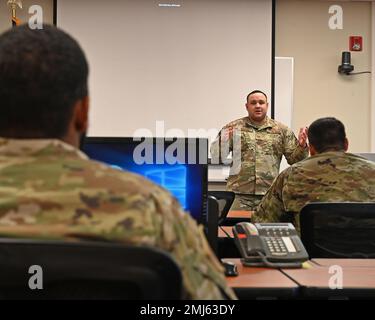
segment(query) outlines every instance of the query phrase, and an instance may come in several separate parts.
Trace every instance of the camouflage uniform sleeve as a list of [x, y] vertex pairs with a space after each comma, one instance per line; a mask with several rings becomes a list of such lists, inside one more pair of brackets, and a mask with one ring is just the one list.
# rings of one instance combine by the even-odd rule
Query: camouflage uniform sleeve
[[222, 128], [215, 140], [216, 141], [213, 141], [210, 148], [211, 158], [213, 163], [222, 163], [228, 156], [232, 150], [233, 148], [233, 139], [225, 140], [222, 138], [227, 130], [229, 130], [230, 126], [224, 126], [226, 127]]
[[284, 206], [282, 193], [290, 168], [288, 168], [281, 173], [275, 180], [258, 206], [257, 209], [251, 218], [252, 222], [256, 222], [260, 223], [265, 222], [276, 222], [280, 221], [280, 217], [286, 212]]
[[223, 299], [225, 298], [236, 299], [234, 292], [227, 286], [223, 268], [211, 249], [204, 235], [202, 226], [198, 226], [196, 222], [185, 212], [181, 208], [177, 201], [171, 197], [172, 202], [167, 205], [160, 203], [160, 197], [157, 198], [157, 205], [165, 218], [162, 221], [160, 243], [160, 247], [164, 248], [171, 253], [180, 267], [183, 275], [184, 286], [187, 292], [187, 299]]
[[284, 139], [284, 148], [283, 153], [289, 165], [291, 165], [306, 158], [308, 155], [308, 150], [307, 145], [304, 149], [299, 145], [298, 140], [294, 134], [293, 131], [288, 128], [287, 127], [285, 132]]

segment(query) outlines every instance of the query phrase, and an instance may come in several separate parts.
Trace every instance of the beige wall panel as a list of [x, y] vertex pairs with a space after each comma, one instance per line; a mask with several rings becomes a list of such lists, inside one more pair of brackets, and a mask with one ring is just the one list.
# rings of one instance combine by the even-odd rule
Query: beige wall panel
[[[370, 151], [371, 74], [366, 74], [351, 76], [342, 76], [337, 71], [338, 65], [341, 64], [341, 51], [348, 51], [350, 35], [363, 35], [364, 47], [363, 52], [352, 52], [352, 63], [357, 71], [371, 71], [371, 2], [346, 2], [277, 0], [276, 15], [276, 56], [287, 56], [294, 57], [294, 100], [293, 127], [298, 128], [309, 124], [317, 118], [327, 116], [334, 116], [344, 122], [350, 142], [350, 152], [361, 152]], [[339, 4], [343, 9], [343, 30], [332, 30], [328, 28], [329, 12], [329, 7], [334, 4]]]

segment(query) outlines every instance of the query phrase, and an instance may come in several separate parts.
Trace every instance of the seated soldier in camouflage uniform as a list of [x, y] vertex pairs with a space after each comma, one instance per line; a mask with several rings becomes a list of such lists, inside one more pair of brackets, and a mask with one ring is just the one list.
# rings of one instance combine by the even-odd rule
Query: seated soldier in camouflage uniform
[[87, 87], [88, 67], [85, 56], [78, 44], [70, 36], [54, 27], [45, 25], [43, 30], [31, 30], [26, 26], [15, 27], [0, 36], [0, 137], [0, 236], [71, 240], [81, 239], [110, 241], [133, 245], [147, 245], [164, 249], [174, 257], [182, 272], [186, 298], [197, 299], [220, 299], [226, 297], [235, 298], [233, 291], [227, 286], [222, 267], [210, 249], [202, 230], [181, 208], [177, 201], [166, 191], [140, 176], [114, 169], [89, 159], [77, 149], [87, 128], [89, 99]]
[[224, 127], [220, 132], [218, 136], [211, 146], [211, 156], [214, 163], [220, 162], [228, 157], [232, 151], [232, 164], [226, 190], [236, 192], [236, 198], [230, 210], [255, 210], [260, 201], [278, 174], [281, 160], [283, 155], [286, 157], [288, 163], [292, 164], [305, 158], [309, 155], [306, 142], [307, 138], [306, 128], [300, 130], [298, 140], [291, 129], [267, 116], [268, 104], [266, 94], [259, 90], [255, 90], [248, 94], [246, 101], [246, 108], [249, 116], [231, 122]]
[[279, 175], [261, 202], [256, 213], [252, 218], [255, 222], [278, 222], [286, 219], [294, 221], [295, 226], [299, 229], [299, 219], [298, 214], [305, 205], [310, 202], [375, 202], [375, 163], [355, 155], [346, 152], [348, 148], [348, 141], [346, 137], [344, 125], [337, 119], [328, 117], [319, 119], [313, 122], [308, 129], [309, 146], [311, 157], [288, 168]]

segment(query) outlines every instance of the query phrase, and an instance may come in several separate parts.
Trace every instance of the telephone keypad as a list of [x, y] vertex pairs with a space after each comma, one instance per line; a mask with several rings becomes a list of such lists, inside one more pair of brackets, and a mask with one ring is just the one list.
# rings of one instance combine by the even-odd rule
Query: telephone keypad
[[282, 239], [278, 237], [265, 237], [265, 240], [268, 247], [272, 255], [286, 255], [288, 252], [284, 243]]

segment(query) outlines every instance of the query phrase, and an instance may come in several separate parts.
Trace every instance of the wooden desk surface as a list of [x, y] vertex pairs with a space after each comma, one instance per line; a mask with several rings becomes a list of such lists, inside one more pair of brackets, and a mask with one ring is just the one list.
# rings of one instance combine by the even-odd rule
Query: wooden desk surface
[[223, 227], [219, 227], [218, 232], [218, 237], [223, 238], [228, 238], [227, 234], [224, 232], [227, 232], [232, 239], [233, 237], [232, 226], [221, 226]]
[[[229, 258], [222, 260], [235, 262], [240, 276], [234, 277], [226, 277], [227, 284], [233, 288], [240, 299], [269, 297], [284, 298], [302, 297], [328, 298], [332, 297], [359, 298], [375, 298], [375, 267], [356, 267], [354, 266], [342, 267], [342, 290], [338, 289], [334, 290], [330, 288], [330, 283], [337, 284], [337, 280], [338, 272], [330, 273], [330, 268], [327, 266], [319, 266], [316, 262], [308, 261], [304, 269], [277, 269], [246, 267], [242, 266], [240, 259], [233, 259]], [[345, 259], [347, 264], [359, 265], [363, 259]], [[313, 259], [316, 260], [331, 260], [334, 262], [341, 259]], [[319, 261], [325, 263], [329, 261]]]
[[297, 289], [298, 285], [291, 280], [286, 276], [278, 269], [263, 268], [249, 267], [244, 267], [240, 261], [240, 259], [235, 259], [229, 258], [227, 259], [222, 259], [225, 261], [231, 261], [236, 263], [238, 270], [239, 276], [235, 277], [226, 277], [227, 282], [230, 287], [235, 288], [247, 288], [251, 289], [260, 288], [264, 289], [269, 288], [282, 288]]
[[[254, 211], [231, 210], [233, 211], [229, 211], [227, 217], [229, 220], [232, 219], [250, 219], [253, 212]], [[233, 237], [232, 228], [232, 226], [221, 226], [223, 227], [219, 228], [218, 233], [218, 237], [224, 238], [228, 237], [227, 236], [223, 230], [221, 228], [222, 228], [232, 237]]]
[[329, 259], [315, 258], [317, 259], [312, 259], [311, 261], [318, 266], [327, 267], [329, 267], [333, 265], [336, 265], [347, 268], [352, 267], [357, 268], [355, 267], [360, 267], [375, 268], [375, 259]]
[[227, 218], [251, 218], [251, 216], [253, 213], [253, 211], [237, 210], [232, 210], [228, 212]]
[[[301, 286], [305, 287], [309, 287], [313, 289], [321, 288], [322, 289], [329, 289], [330, 280], [334, 277], [338, 275], [337, 271], [334, 273], [330, 273], [330, 267], [315, 267], [317, 268], [305, 269], [283, 269], [282, 272], [287, 275]], [[357, 267], [343, 267], [342, 270], [343, 289], [373, 289], [375, 294], [375, 268]], [[330, 290], [339, 293], [340, 290]]]

